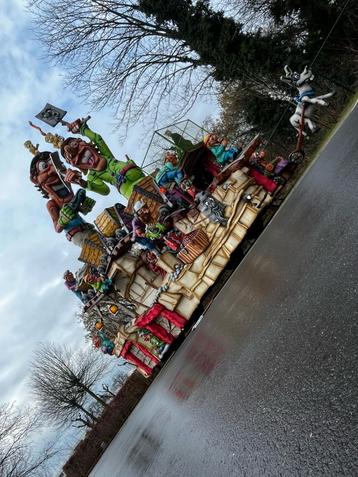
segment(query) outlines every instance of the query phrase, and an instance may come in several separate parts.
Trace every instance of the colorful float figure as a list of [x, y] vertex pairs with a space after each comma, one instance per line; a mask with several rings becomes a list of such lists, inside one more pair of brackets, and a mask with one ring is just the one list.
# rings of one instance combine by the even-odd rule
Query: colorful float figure
[[[220, 173], [220, 168], [216, 161], [215, 157], [203, 142], [202, 138], [195, 132], [193, 137], [184, 126], [183, 130], [178, 124], [172, 125], [169, 129], [158, 131], [154, 135], [157, 133], [167, 142], [167, 148], [169, 144], [175, 151], [178, 157], [179, 161], [178, 165], [184, 173], [186, 178], [190, 178], [194, 187], [198, 190], [204, 190], [212, 183], [214, 178]], [[148, 152], [144, 160], [145, 162]], [[150, 144], [149, 151], [151, 146]]]
[[[51, 162], [51, 154], [37, 155], [31, 167], [31, 179], [51, 198], [59, 191], [59, 199], [49, 206], [55, 209], [51, 216], [58, 231], [72, 220], [66, 205], [77, 199], [68, 183], [78, 183], [81, 187], [79, 193], [84, 194], [84, 188], [103, 194], [109, 193], [109, 185], [114, 185], [128, 201], [126, 206], [117, 204], [103, 211], [95, 220], [99, 238], [107, 249], [107, 254], [98, 259], [89, 260], [81, 274], [76, 274], [76, 290], [90, 287], [83, 310], [106, 322], [106, 328], [93, 326], [94, 343], [106, 353], [121, 357], [134, 364], [146, 376], [151, 374], [173, 342], [182, 331], [208, 289], [213, 285], [259, 213], [271, 202], [272, 197], [263, 184], [259, 185], [250, 172], [250, 160], [261, 146], [261, 137], [257, 137], [227, 165], [222, 166], [203, 139], [205, 131], [190, 121], [176, 123], [164, 131], [158, 130], [154, 134], [141, 168], [132, 163], [117, 161], [100, 136], [89, 129], [85, 120], [66, 124], [71, 132], [79, 132], [92, 140], [94, 145], [75, 137], [62, 141], [61, 150], [67, 162], [78, 169], [66, 171], [63, 165], [58, 171]], [[120, 313], [117, 308], [120, 302], [130, 303], [130, 313]], [[52, 192], [50, 176], [56, 186]], [[175, 199], [172, 190], [179, 191]], [[49, 159], [43, 166], [40, 160]]]
[[78, 284], [76, 279], [72, 272], [70, 270], [66, 270], [63, 276], [64, 282], [65, 287], [75, 294], [78, 299], [80, 299], [81, 302], [85, 302], [84, 296], [82, 292], [78, 289]]
[[231, 162], [237, 158], [242, 149], [234, 147], [228, 147], [228, 139], [224, 138], [220, 140], [216, 134], [209, 133], [205, 135], [203, 141], [205, 145], [209, 148], [214, 155], [218, 164], [222, 166], [226, 165], [227, 163]]
[[156, 173], [155, 180], [160, 189], [166, 196], [171, 203], [177, 204], [182, 208], [187, 208], [193, 204], [193, 200], [196, 194], [196, 191], [191, 182], [190, 179], [185, 178], [185, 175], [181, 167], [178, 155], [173, 149], [170, 149], [165, 152], [163, 166]]
[[101, 293], [108, 293], [112, 285], [112, 281], [110, 278], [101, 276], [99, 274], [95, 273], [89, 273], [84, 276], [84, 282], [89, 285], [95, 290]]
[[[151, 225], [153, 219], [151, 215], [150, 210], [147, 205], [143, 201], [139, 200], [134, 205], [133, 209], [134, 213], [134, 217], [132, 221], [132, 237], [133, 241], [144, 247], [146, 249], [154, 253], [158, 252], [157, 246], [155, 242], [154, 237], [151, 237], [148, 231], [147, 227]], [[160, 223], [158, 225], [163, 232], [164, 228]]]
[[157, 172], [155, 180], [160, 187], [168, 187], [174, 182], [179, 185], [184, 178], [184, 174], [179, 165], [179, 159], [176, 153], [172, 150], [168, 150], [165, 154], [164, 159], [164, 163], [161, 169]]
[[[315, 106], [328, 106], [328, 102], [324, 101], [334, 95], [334, 92], [330, 92], [322, 95], [317, 95], [315, 91], [311, 85], [314, 78], [312, 71], [306, 66], [301, 73], [296, 72], [291, 70], [287, 64], [284, 68], [285, 76], [280, 79], [297, 89], [298, 93], [294, 98], [296, 105], [296, 109], [294, 113], [290, 118], [291, 125], [300, 133], [302, 129], [301, 122], [301, 118], [303, 118], [303, 129], [307, 126], [310, 133], [316, 132], [317, 126], [313, 119], [313, 115]], [[305, 131], [302, 131], [303, 135], [307, 135]]]
[[55, 229], [58, 233], [65, 231], [67, 239], [76, 245], [82, 247], [85, 240], [91, 240], [96, 234], [93, 225], [89, 224], [81, 217], [80, 213], [85, 214], [91, 211], [96, 201], [86, 196], [85, 189], [79, 189], [75, 194], [69, 184], [66, 183], [62, 177], [66, 172], [66, 168], [60, 163], [57, 169], [54, 162], [54, 157], [55, 153], [46, 152], [38, 152], [31, 161], [30, 170], [30, 179], [40, 191], [45, 198], [49, 199], [47, 203], [47, 208], [53, 223]]
[[[66, 181], [76, 183], [88, 190], [104, 195], [108, 195], [110, 191], [108, 184], [115, 186], [124, 197], [128, 199], [133, 191], [134, 186], [140, 182], [144, 177], [142, 170], [131, 160], [125, 161], [118, 161], [100, 135], [92, 131], [85, 122], [79, 119], [68, 125], [69, 132], [78, 133], [90, 139], [91, 144], [81, 139], [72, 137], [65, 139], [61, 146], [61, 153], [67, 163], [81, 171], [69, 170], [66, 175]], [[82, 173], [87, 178], [83, 179]]]
[[297, 89], [298, 94], [293, 98], [296, 105], [295, 113], [290, 117], [290, 122], [297, 132], [297, 140], [295, 150], [290, 153], [288, 157], [289, 161], [293, 166], [302, 162], [305, 156], [304, 146], [304, 140], [308, 133], [312, 134], [318, 131], [318, 127], [314, 120], [315, 106], [328, 106], [326, 99], [333, 96], [334, 92], [330, 92], [326, 94], [317, 96], [315, 91], [311, 85], [314, 78], [311, 70], [306, 66], [301, 73], [295, 72], [290, 69], [288, 65], [284, 66], [285, 76], [280, 80]]
[[[98, 321], [96, 324], [96, 330], [97, 329], [96, 333], [92, 338], [92, 342], [96, 348], [99, 348], [104, 354], [108, 354], [112, 356], [115, 345], [114, 342], [109, 339], [106, 335], [104, 328], [102, 324]], [[97, 326], [97, 325], [99, 322], [101, 326]]]

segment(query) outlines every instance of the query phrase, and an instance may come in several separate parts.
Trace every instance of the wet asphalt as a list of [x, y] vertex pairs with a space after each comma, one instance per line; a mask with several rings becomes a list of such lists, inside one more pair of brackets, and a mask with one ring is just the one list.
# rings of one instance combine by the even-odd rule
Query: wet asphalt
[[358, 111], [356, 107], [287, 199], [274, 218], [221, 291], [201, 322], [167, 364], [91, 473], [91, 477], [143, 477], [310, 476], [358, 476], [358, 381], [358, 199]]

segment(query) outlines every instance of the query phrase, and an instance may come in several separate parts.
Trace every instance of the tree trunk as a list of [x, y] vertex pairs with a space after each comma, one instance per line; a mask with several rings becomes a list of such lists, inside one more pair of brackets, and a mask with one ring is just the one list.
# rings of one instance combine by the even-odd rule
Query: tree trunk
[[97, 420], [96, 416], [95, 416], [89, 411], [85, 409], [82, 405], [78, 404], [75, 406], [79, 408], [77, 409], [79, 409], [83, 412], [95, 422], [97, 421]]
[[98, 402], [104, 407], [108, 406], [108, 404], [96, 394], [92, 391], [89, 387], [82, 385], [83, 389]]

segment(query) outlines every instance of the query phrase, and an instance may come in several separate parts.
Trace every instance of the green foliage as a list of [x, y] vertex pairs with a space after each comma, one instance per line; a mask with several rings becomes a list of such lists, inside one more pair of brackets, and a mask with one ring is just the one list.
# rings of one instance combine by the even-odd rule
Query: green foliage
[[[305, 63], [310, 63], [323, 45], [317, 62], [322, 71], [332, 70], [332, 60], [335, 64], [337, 57], [347, 54], [347, 49], [358, 49], [358, 31], [357, 27], [358, 15], [358, 5], [357, 1], [337, 0], [268, 0], [266, 4], [274, 22], [291, 35], [295, 35], [301, 45], [301, 52], [295, 62], [301, 66]], [[262, 0], [249, 0], [254, 4], [259, 4]], [[352, 84], [353, 77], [347, 80]]]
[[251, 34], [243, 32], [242, 25], [231, 18], [225, 17], [223, 12], [217, 12], [210, 8], [208, 1], [201, 1], [194, 3], [189, 0], [139, 0], [138, 8], [147, 15], [154, 18], [158, 25], [169, 24], [173, 29], [173, 37], [180, 39], [192, 50], [198, 55], [200, 64], [214, 67], [214, 79], [221, 81], [242, 78], [249, 72], [267, 74], [280, 68], [282, 63], [282, 56], [289, 52], [289, 37], [278, 34], [264, 34], [260, 31]]
[[45, 44], [52, 59], [68, 66], [69, 83], [97, 109], [110, 103], [121, 121], [128, 125], [137, 122], [150, 107], [156, 119], [163, 112], [158, 105], [175, 104], [177, 117], [182, 118], [195, 102], [198, 96], [213, 85], [215, 80], [224, 84], [234, 82], [242, 91], [237, 93], [240, 98], [240, 115], [231, 124], [239, 122], [245, 130], [255, 127], [265, 129], [281, 112], [282, 108], [277, 91], [284, 65], [288, 64], [293, 70], [299, 71], [306, 65], [310, 65], [317, 79], [328, 81], [328, 86], [322, 90], [342, 89], [352, 93], [356, 85], [358, 74], [357, 58], [358, 46], [358, 2], [351, 0], [342, 12], [347, 0], [222, 0], [223, 6], [229, 5], [238, 9], [236, 17], [232, 18], [214, 9], [213, 4], [207, 0], [131, 0], [131, 2], [107, 0], [96, 2], [89, 0], [55, 0], [51, 2], [40, 0], [32, 3], [36, 25], [41, 24], [42, 28], [36, 30], [39, 39]]
[[[242, 107], [246, 113], [246, 120], [259, 131], [266, 135], [270, 135], [274, 125], [279, 121], [283, 113], [287, 108], [287, 103], [284, 102], [277, 99], [270, 98], [270, 96], [258, 95], [251, 91], [247, 95], [242, 98]], [[280, 130], [281, 134], [285, 131], [291, 135], [292, 131], [292, 127], [289, 125], [288, 118], [290, 115], [288, 110], [287, 113], [287, 119], [281, 126]]]
[[227, 85], [220, 95], [220, 100], [221, 112], [220, 117], [216, 124], [207, 125], [208, 129], [213, 129], [221, 136], [228, 136], [233, 143], [247, 143], [258, 133], [263, 134], [268, 139], [274, 131], [275, 125], [281, 120], [278, 133], [280, 142], [291, 142], [294, 135], [292, 128], [288, 120], [292, 113], [293, 105], [291, 108], [288, 103], [278, 98], [279, 92], [276, 92], [276, 97], [274, 98], [268, 95], [262, 85], [259, 93], [257, 83], [242, 82], [238, 82]]

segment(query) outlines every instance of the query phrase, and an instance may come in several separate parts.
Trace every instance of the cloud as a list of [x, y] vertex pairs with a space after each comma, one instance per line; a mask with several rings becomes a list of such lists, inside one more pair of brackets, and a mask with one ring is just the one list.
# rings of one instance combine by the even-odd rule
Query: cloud
[[41, 297], [51, 291], [55, 288], [59, 286], [62, 281], [61, 278], [57, 277], [56, 278], [40, 287], [38, 291], [36, 292], [37, 296]]
[[0, 297], [0, 312], [1, 312], [5, 311], [8, 305], [13, 301], [16, 296], [16, 294], [17, 293], [13, 292], [11, 294], [4, 296]]
[[[0, 8], [0, 42], [7, 47], [0, 50], [0, 59], [2, 66], [2, 86], [0, 94], [1, 109], [0, 116], [0, 141], [2, 161], [2, 172], [0, 194], [1, 259], [0, 278], [0, 322], [2, 330], [0, 337], [0, 360], [2, 364], [0, 374], [0, 400], [15, 400], [20, 404], [29, 400], [27, 385], [28, 364], [33, 350], [39, 342], [50, 339], [76, 346], [83, 338], [83, 330], [74, 317], [79, 303], [61, 283], [63, 270], [68, 268], [68, 261], [74, 262], [78, 254], [66, 240], [64, 236], [55, 233], [44, 200], [28, 179], [31, 156], [24, 150], [23, 143], [28, 137], [35, 143], [39, 138], [27, 123], [49, 98], [62, 97], [66, 102], [70, 98], [75, 101], [69, 92], [64, 92], [58, 70], [42, 65], [37, 58], [37, 46], [29, 40], [25, 30], [26, 18], [21, 8], [21, 2], [2, 2]], [[69, 250], [62, 253], [68, 246]]]

